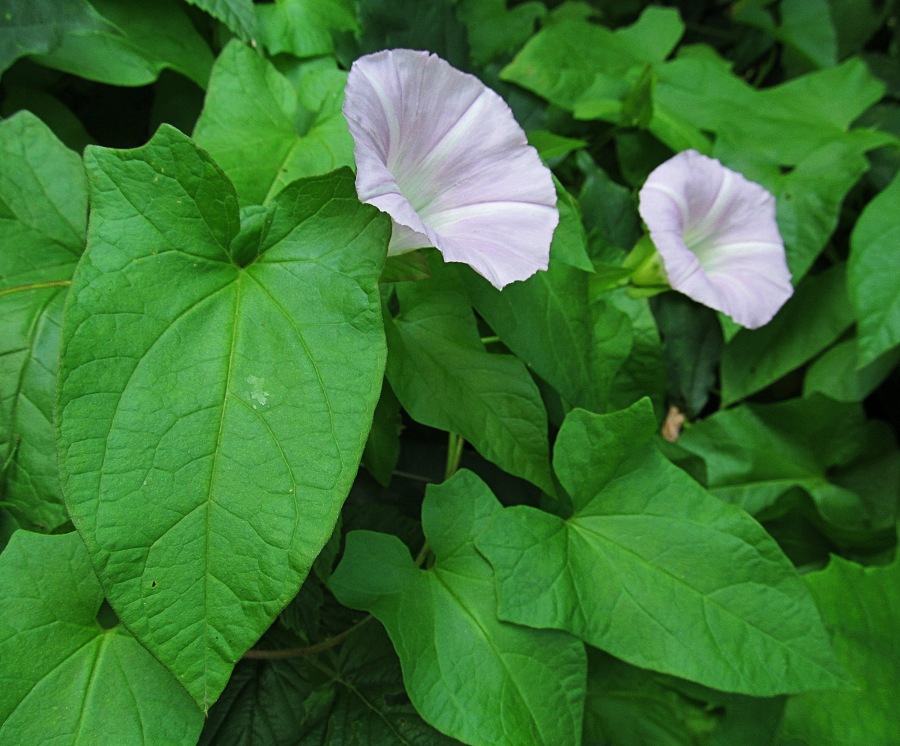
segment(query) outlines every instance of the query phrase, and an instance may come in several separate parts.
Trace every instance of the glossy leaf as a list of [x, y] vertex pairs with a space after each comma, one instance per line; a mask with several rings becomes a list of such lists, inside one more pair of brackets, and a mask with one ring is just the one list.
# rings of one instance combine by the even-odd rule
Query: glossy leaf
[[855, 685], [854, 691], [815, 693], [792, 698], [788, 703], [783, 730], [785, 736], [800, 738], [807, 743], [838, 743], [850, 746], [890, 746], [895, 742], [900, 725], [896, 703], [900, 688], [900, 653], [897, 642], [896, 623], [900, 610], [900, 564], [896, 561], [885, 567], [863, 567], [835, 556], [824, 571], [806, 576], [806, 581], [832, 633], [838, 658], [851, 674]]
[[547, 12], [543, 3], [531, 1], [518, 4], [508, 9], [506, 0], [461, 0], [457, 12], [460, 19], [466, 26], [473, 60], [478, 64], [483, 64], [505, 53], [514, 51], [528, 40], [533, 34], [536, 24]]
[[0, 73], [4, 72], [15, 60], [26, 55], [52, 52], [60, 43], [64, 35], [76, 32], [98, 31], [104, 27], [103, 21], [86, 0], [34, 0], [28, 3], [9, 3], [4, 6], [4, 12], [0, 14]]
[[747, 23], [768, 32], [787, 47], [784, 52], [786, 65], [796, 69], [797, 64], [791, 64], [796, 58], [801, 61], [806, 69], [810, 67], [820, 68], [834, 66], [837, 61], [837, 34], [831, 14], [828, 0], [784, 0], [780, 5], [781, 24], [776, 25], [770, 13], [759, 13], [759, 6], [739, 6], [733, 17], [737, 21]]
[[552, 253], [550, 268], [523, 282], [512, 284], [500, 292], [469, 271], [460, 272], [474, 307], [509, 348], [542, 378], [549, 382], [570, 405], [600, 410], [607, 406], [613, 379], [631, 350], [632, 333], [626, 317], [604, 299], [591, 304], [590, 285], [591, 275], [560, 261]]
[[447, 734], [470, 744], [579, 743], [587, 662], [582, 645], [565, 633], [523, 627], [496, 619], [496, 599], [490, 566], [479, 555], [472, 542], [501, 508], [485, 484], [471, 472], [463, 471], [441, 486], [429, 488], [423, 508], [423, 527], [435, 554], [435, 563], [428, 571], [417, 568], [405, 546], [396, 537], [364, 531], [349, 533], [344, 556], [329, 585], [343, 604], [370, 611], [384, 624], [400, 657], [407, 693], [423, 718]]
[[499, 618], [531, 626], [564, 629], [632, 664], [697, 681], [719, 689], [761, 696], [842, 686], [844, 682], [815, 606], [788, 559], [762, 528], [745, 513], [715, 499], [681, 471], [669, 465], [649, 441], [657, 427], [647, 400], [611, 415], [596, 415], [577, 409], [568, 416], [555, 443], [554, 462], [557, 474], [573, 501], [574, 513], [568, 520], [528, 507], [512, 507], [499, 512], [477, 544], [496, 572]]
[[512, 62], [501, 73], [502, 78], [525, 87], [561, 107], [575, 111], [577, 116], [617, 121], [632, 84], [636, 82], [645, 66], [661, 63], [669, 54], [683, 33], [683, 26], [676, 10], [651, 7], [646, 9], [634, 25], [614, 31], [585, 21], [564, 20], [546, 27], [530, 40]]
[[346, 74], [326, 67], [314, 67], [303, 72], [296, 87], [269, 62], [244, 44], [234, 41], [223, 50], [214, 66], [204, 107], [193, 134], [197, 143], [209, 151], [235, 186], [242, 204], [260, 204], [271, 199], [289, 183], [299, 178], [323, 174], [340, 167], [353, 164], [353, 144], [341, 111]]
[[803, 158], [792, 171], [766, 184], [776, 193], [778, 222], [785, 244], [789, 266], [795, 286], [804, 277], [824, 248], [837, 227], [845, 197], [870, 167], [865, 152], [879, 145], [879, 141], [866, 136], [848, 136], [826, 145]]
[[256, 9], [259, 28], [259, 41], [270, 55], [288, 53], [300, 58], [331, 54], [334, 50], [333, 34], [343, 32], [353, 32], [358, 30], [354, 4], [349, 0], [277, 0], [272, 4], [259, 5]]
[[58, 474], [55, 438], [52, 423], [59, 352], [59, 331], [69, 279], [82, 249], [86, 230], [88, 190], [80, 157], [61, 144], [47, 127], [30, 113], [24, 112], [0, 123], [0, 461], [11, 459], [5, 473], [6, 491], [3, 502], [31, 527], [50, 531], [67, 520]]
[[187, 0], [185, 1], [200, 8], [223, 23], [231, 31], [245, 41], [249, 41], [253, 37], [256, 25], [252, 0]]
[[400, 301], [400, 314], [386, 326], [389, 349], [387, 373], [392, 388], [411, 417], [424, 424], [459, 434], [468, 441], [484, 456], [508, 472], [527, 479], [552, 495], [555, 491], [550, 473], [546, 412], [537, 387], [522, 362], [513, 356], [488, 352], [480, 340], [474, 316], [464, 294], [453, 286], [454, 273], [444, 268], [440, 276], [428, 281], [399, 284], [396, 291]]
[[5, 743], [42, 743], [69, 744], [90, 743], [194, 743], [203, 724], [203, 714], [172, 675], [120, 625], [105, 629], [96, 618], [104, 598], [79, 535], [43, 536], [19, 530], [0, 557], [0, 581], [4, 589], [0, 605], [0, 738]]
[[705, 460], [707, 487], [721, 499], [740, 506], [752, 514], [761, 515], [792, 487], [801, 487], [811, 496], [821, 516], [841, 537], [861, 539], [893, 530], [900, 491], [900, 453], [886, 423], [868, 421], [859, 405], [836, 403], [820, 395], [769, 405], [746, 405], [721, 412], [689, 427], [677, 442], [679, 448]]
[[129, 152], [92, 148], [85, 158], [92, 186], [92, 214], [86, 254], [76, 273], [66, 313], [57, 421], [67, 504], [113, 607], [134, 634], [181, 680], [202, 707], [209, 707], [224, 686], [233, 664], [293, 596], [331, 532], [358, 466], [382, 380], [384, 348], [376, 283], [383, 262], [389, 227], [377, 211], [358, 204], [349, 171], [293, 184], [263, 212], [245, 212], [241, 228], [235, 190], [207, 154], [175, 130], [163, 126], [147, 146]]
[[170, 68], [188, 77], [201, 87], [205, 87], [213, 60], [211, 51], [179, 4], [173, 0], [91, 0], [91, 11], [94, 21], [91, 25], [64, 31], [55, 45], [45, 53], [35, 55], [35, 60], [50, 67], [82, 77], [117, 86], [143, 86], [155, 81], [163, 69]]
[[900, 228], [896, 220], [900, 204], [900, 177], [896, 179], [868, 205], [861, 215], [851, 237], [851, 254], [848, 267], [848, 280], [851, 300], [858, 319], [859, 365], [864, 366], [900, 344], [900, 273], [890, 269], [897, 261], [897, 249], [900, 242]]
[[812, 358], [831, 345], [852, 325], [854, 318], [847, 293], [845, 265], [837, 265], [819, 275], [807, 279], [772, 322], [759, 330], [742, 330], [725, 346], [722, 356], [722, 399], [725, 406], [737, 402], [773, 383]]
[[849, 60], [836, 67], [803, 76], [774, 87], [758, 91], [730, 72], [728, 64], [719, 59], [704, 57], [683, 57], [667, 63], [659, 68], [659, 79], [654, 91], [655, 110], [651, 130], [677, 151], [690, 146], [672, 140], [666, 135], [674, 122], [680, 121], [687, 127], [712, 132], [734, 147], [744, 147], [758, 160], [787, 166], [796, 165], [811, 153], [845, 135], [851, 123], [882, 95], [884, 88], [860, 60]]
[[858, 353], [858, 344], [856, 339], [851, 339], [834, 346], [817, 359], [809, 368], [804, 379], [803, 392], [804, 398], [817, 391], [832, 399], [845, 402], [861, 402], [886, 379], [900, 361], [900, 347], [893, 349], [862, 368], [857, 369]]
[[587, 251], [587, 237], [582, 223], [578, 201], [557, 182], [557, 207], [559, 211], [559, 222], [554, 231], [550, 249], [550, 253], [554, 260], [560, 261], [587, 272], [594, 272], [590, 256]]

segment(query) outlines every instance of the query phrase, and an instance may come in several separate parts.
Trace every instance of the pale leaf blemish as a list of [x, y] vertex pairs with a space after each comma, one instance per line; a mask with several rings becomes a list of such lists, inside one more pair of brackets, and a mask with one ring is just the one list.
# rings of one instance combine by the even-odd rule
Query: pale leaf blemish
[[[261, 406], [266, 406], [270, 393], [264, 390], [265, 379], [250, 374], [247, 378], [247, 383], [251, 386], [250, 393], [250, 397]], [[254, 410], [256, 407], [254, 404]]]

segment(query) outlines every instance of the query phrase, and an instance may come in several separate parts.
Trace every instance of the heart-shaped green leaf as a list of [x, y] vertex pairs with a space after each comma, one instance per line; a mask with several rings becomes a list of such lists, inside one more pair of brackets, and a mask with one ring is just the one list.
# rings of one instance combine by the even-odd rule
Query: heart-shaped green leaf
[[695, 680], [715, 688], [761, 696], [842, 686], [845, 682], [814, 604], [793, 567], [774, 541], [745, 513], [712, 497], [676, 467], [666, 462], [651, 441], [656, 425], [649, 402], [645, 399], [627, 410], [603, 416], [576, 409], [566, 419], [556, 442], [554, 462], [559, 479], [572, 498], [576, 512], [567, 520], [526, 506], [502, 510], [476, 543], [496, 570], [500, 618], [522, 624], [564, 629], [635, 665]]
[[92, 188], [92, 213], [86, 253], [75, 274], [63, 331], [64, 350], [57, 418], [66, 503], [111, 602], [126, 626], [175, 674], [204, 708], [209, 706], [223, 689], [234, 663], [262, 633], [294, 594], [330, 534], [358, 466], [381, 385], [385, 353], [377, 286], [389, 233], [388, 219], [357, 200], [349, 170], [301, 182], [288, 187], [266, 210], [247, 211], [241, 230], [235, 190], [209, 156], [178, 131], [164, 126], [145, 147], [128, 151], [90, 148], [85, 158]]
[[5, 504], [24, 525], [50, 531], [67, 520], [60, 486], [52, 422], [59, 354], [59, 332], [67, 287], [83, 246], [87, 222], [88, 189], [80, 157], [66, 148], [40, 120], [26, 111], [0, 123], [0, 464], [7, 461]]
[[99, 743], [133, 744], [194, 743], [203, 724], [203, 715], [174, 677], [119, 624], [106, 629], [97, 620], [104, 597], [82, 541], [76, 533], [48, 537], [18, 530], [0, 557], [0, 584], [3, 588], [0, 610], [0, 742], [12, 744], [76, 744]]
[[386, 331], [390, 350], [387, 372], [392, 388], [410, 416], [426, 425], [458, 433], [467, 440], [484, 456], [508, 472], [529, 480], [551, 495], [555, 492], [550, 470], [546, 412], [539, 391], [524, 364], [513, 356], [488, 352], [481, 341], [473, 311], [450, 270], [435, 263], [433, 279], [399, 284], [396, 289], [400, 304], [400, 314], [388, 323]]

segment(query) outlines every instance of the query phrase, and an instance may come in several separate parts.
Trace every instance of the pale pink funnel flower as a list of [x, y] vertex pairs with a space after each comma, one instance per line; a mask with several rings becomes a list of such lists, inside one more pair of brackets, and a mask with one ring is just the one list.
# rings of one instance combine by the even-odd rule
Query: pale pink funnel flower
[[640, 192], [639, 210], [663, 263], [670, 286], [709, 307], [722, 312], [747, 329], [757, 328], [769, 322], [793, 292], [783, 244], [776, 221], [774, 197], [767, 190], [717, 161], [692, 150], [678, 154], [653, 170]]
[[438, 248], [446, 261], [467, 263], [499, 289], [548, 267], [550, 241], [559, 218], [553, 179], [503, 100], [473, 76], [459, 71], [434, 54], [397, 48], [365, 56], [354, 62], [347, 82], [343, 112], [355, 142], [356, 186], [360, 199], [389, 214], [395, 223], [388, 254], [398, 254], [428, 245]]

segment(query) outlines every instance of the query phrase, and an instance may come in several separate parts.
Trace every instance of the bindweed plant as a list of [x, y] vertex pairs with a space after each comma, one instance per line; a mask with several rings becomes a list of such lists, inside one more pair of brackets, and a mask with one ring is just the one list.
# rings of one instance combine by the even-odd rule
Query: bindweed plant
[[734, 3], [458, 0], [0, 0], [0, 723], [0, 744], [328, 744], [896, 746], [900, 729], [900, 564], [895, 556], [900, 470], [897, 363], [900, 359], [900, 12], [894, 0], [783, 0]]

